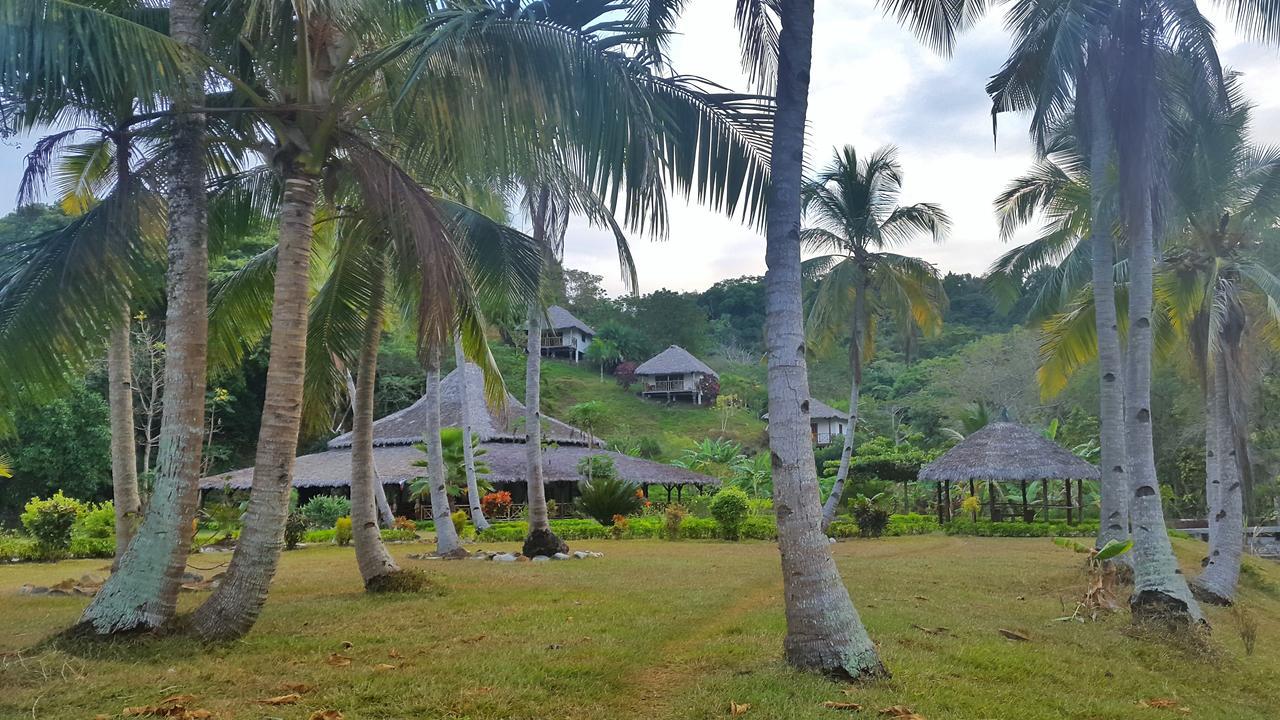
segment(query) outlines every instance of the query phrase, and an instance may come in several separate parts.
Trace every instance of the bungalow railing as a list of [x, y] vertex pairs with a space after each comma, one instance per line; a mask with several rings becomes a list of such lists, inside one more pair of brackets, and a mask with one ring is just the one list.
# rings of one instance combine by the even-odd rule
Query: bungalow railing
[[564, 347], [563, 334], [550, 334], [544, 333], [542, 337], [542, 347]]
[[681, 392], [687, 389], [683, 380], [664, 380], [660, 381], [655, 381], [649, 385], [648, 390], [656, 392]]

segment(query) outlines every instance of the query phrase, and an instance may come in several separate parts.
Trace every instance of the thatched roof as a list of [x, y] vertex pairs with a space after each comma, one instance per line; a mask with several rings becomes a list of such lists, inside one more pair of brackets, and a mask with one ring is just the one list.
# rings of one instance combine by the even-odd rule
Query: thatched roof
[[547, 308], [547, 319], [549, 322], [549, 329], [554, 330], [561, 330], [569, 328], [575, 328], [585, 333], [593, 336], [596, 334], [594, 330], [563, 307], [557, 305], [553, 305]]
[[[467, 399], [472, 432], [482, 442], [496, 441], [523, 442], [526, 436], [524, 428], [525, 406], [508, 392], [505, 407], [492, 407], [486, 403], [483, 390], [483, 373], [477, 365], [467, 363]], [[408, 407], [384, 417], [374, 423], [374, 442], [376, 446], [407, 445], [422, 441], [426, 425], [425, 396]], [[441, 427], [461, 427], [461, 409], [463, 401], [459, 371], [455, 369], [444, 378], [441, 384]], [[603, 442], [581, 430], [553, 418], [544, 415], [542, 419], [544, 440], [563, 444], [603, 446]], [[328, 441], [329, 448], [349, 448], [353, 439], [350, 432]]]
[[679, 346], [671, 345], [666, 349], [638, 366], [635, 371], [635, 375], [647, 375], [701, 373], [713, 376], [718, 378], [718, 374], [707, 365]]
[[917, 479], [926, 482], [957, 482], [971, 479], [1005, 481], [1063, 479], [1097, 480], [1101, 477], [1098, 468], [1044, 437], [1036, 431], [1019, 424], [1010, 422], [995, 422], [973, 433], [933, 462], [921, 468]]
[[[585, 447], [561, 445], [547, 448], [543, 454], [544, 482], [577, 482], [581, 479], [577, 471], [578, 460], [589, 455], [604, 455], [613, 459], [619, 476], [634, 483], [665, 486], [684, 485], [711, 486], [720, 484], [718, 479], [674, 466], [636, 458], [610, 451], [590, 449]], [[351, 454], [350, 449], [338, 449], [299, 457], [295, 462], [293, 487], [344, 487], [350, 484]], [[487, 453], [481, 458], [492, 469], [488, 480], [495, 485], [526, 483], [526, 445], [515, 443], [485, 443], [481, 446]], [[374, 460], [380, 481], [385, 484], [405, 484], [426, 473], [425, 468], [414, 466], [412, 462], [425, 459], [423, 452], [407, 446], [375, 447]], [[200, 484], [202, 490], [220, 489], [228, 486], [234, 489], [248, 489], [251, 484], [253, 467], [203, 478]]]
[[[848, 413], [838, 410], [814, 398], [810, 398], [810, 417], [812, 420], [829, 419], [836, 419], [848, 421], [849, 417]], [[766, 412], [761, 418], [768, 421], [769, 415]]]

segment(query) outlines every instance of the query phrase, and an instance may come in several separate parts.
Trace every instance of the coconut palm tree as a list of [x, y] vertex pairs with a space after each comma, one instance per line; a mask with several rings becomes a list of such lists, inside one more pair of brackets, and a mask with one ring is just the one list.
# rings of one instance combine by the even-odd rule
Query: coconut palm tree
[[801, 206], [811, 225], [800, 232], [800, 240], [809, 250], [826, 253], [807, 261], [807, 266], [829, 268], [819, 281], [807, 326], [813, 347], [831, 343], [839, 332], [847, 329], [850, 335], [849, 362], [852, 379], [849, 406], [850, 417], [838, 471], [823, 511], [823, 530], [834, 520], [848, 475], [853, 451], [863, 364], [873, 356], [876, 319], [882, 313], [894, 313], [930, 334], [939, 331], [947, 299], [936, 269], [926, 261], [886, 251], [891, 247], [911, 241], [916, 235], [930, 235], [936, 242], [944, 239], [951, 222], [941, 207], [930, 203], [898, 206], [903, 176], [895, 147], [886, 146], [861, 159], [852, 145], [842, 148], [826, 168], [801, 186]]

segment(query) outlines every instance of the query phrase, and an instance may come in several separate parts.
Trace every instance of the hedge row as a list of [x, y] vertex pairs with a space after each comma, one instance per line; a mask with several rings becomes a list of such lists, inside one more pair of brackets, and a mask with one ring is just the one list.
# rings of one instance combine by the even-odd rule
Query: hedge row
[[1088, 521], [1073, 525], [1069, 525], [1064, 522], [1029, 522], [1006, 521], [995, 522], [987, 520], [980, 520], [975, 523], [971, 520], [955, 519], [945, 525], [945, 532], [950, 535], [963, 535], [985, 537], [1088, 537], [1098, 535], [1099, 524], [1095, 521]]

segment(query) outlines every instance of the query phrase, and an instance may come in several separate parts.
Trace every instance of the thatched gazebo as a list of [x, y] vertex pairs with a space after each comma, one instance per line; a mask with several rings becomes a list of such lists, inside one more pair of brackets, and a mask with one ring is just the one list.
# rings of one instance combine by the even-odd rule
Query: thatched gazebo
[[[472, 430], [485, 454], [481, 458], [490, 468], [489, 482], [497, 489], [510, 491], [517, 504], [526, 500], [525, 406], [509, 393], [500, 407], [487, 403], [483, 393], [483, 374], [477, 366], [467, 363], [464, 393], [461, 372], [456, 369], [441, 382], [440, 427], [460, 427], [463, 403], [467, 406]], [[602, 455], [612, 459], [619, 476], [637, 485], [648, 498], [651, 485], [665, 490], [667, 498], [680, 498], [685, 486], [702, 492], [721, 483], [718, 479], [678, 467], [605, 450], [602, 440], [559, 420], [542, 415], [543, 437], [548, 443], [542, 452], [544, 476], [548, 498], [567, 505], [577, 494], [579, 481], [578, 464], [584, 457]], [[411, 445], [421, 441], [426, 426], [425, 397], [406, 408], [390, 414], [374, 423], [374, 463], [376, 474], [393, 503], [404, 509], [410, 504], [405, 491], [415, 479], [427, 472], [413, 463], [426, 457]], [[317, 494], [347, 493], [350, 485], [352, 436], [349, 432], [328, 441], [329, 450], [296, 458], [292, 486], [298, 489], [301, 503]], [[200, 483], [201, 491], [251, 489], [253, 466], [204, 478]]]
[[[1066, 509], [1068, 523], [1073, 522], [1073, 511], [1078, 510], [1081, 518], [1083, 514], [1083, 481], [1101, 479], [1098, 468], [1030, 428], [1013, 422], [993, 422], [971, 434], [936, 460], [921, 468], [917, 481], [937, 483], [940, 522], [944, 522], [944, 507], [950, 515], [950, 484], [968, 482], [970, 494], [976, 496], [975, 482], [981, 480], [989, 483], [989, 508], [993, 520], [999, 517], [995, 488], [996, 484], [1018, 482], [1021, 488], [1021, 505], [1006, 501], [1005, 507], [1019, 510], [1024, 520], [1033, 521], [1036, 510], [1028, 503], [1027, 482], [1042, 481], [1046, 483], [1045, 499], [1041, 506], [1047, 521], [1050, 509]], [[1051, 502], [1047, 483], [1059, 479], [1064, 482], [1063, 504]], [[1077, 481], [1075, 498], [1072, 495], [1072, 481]]]

